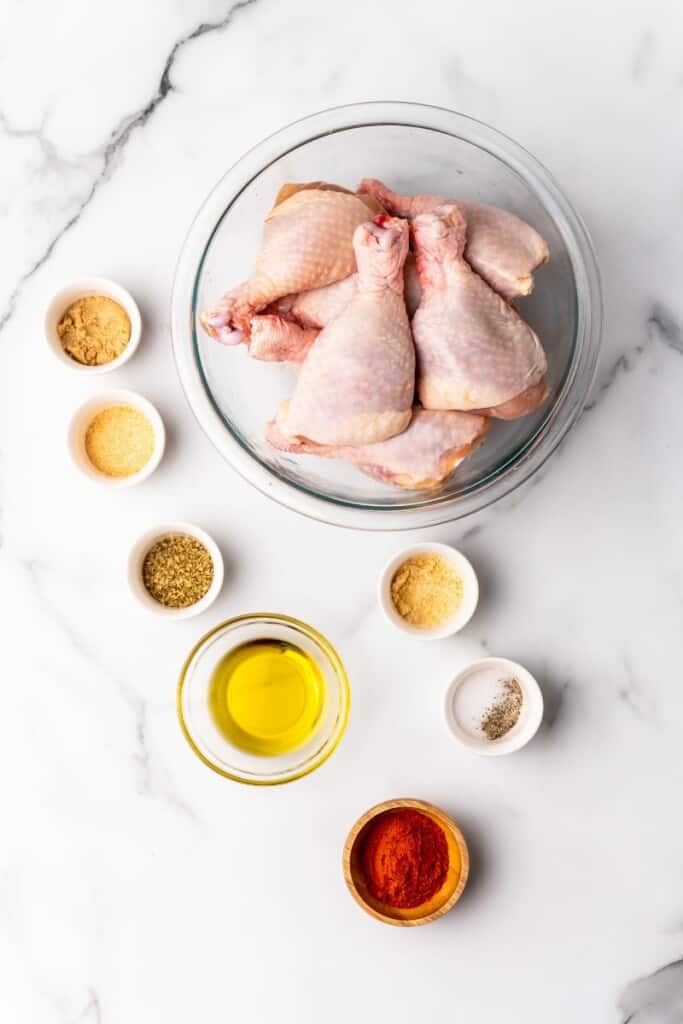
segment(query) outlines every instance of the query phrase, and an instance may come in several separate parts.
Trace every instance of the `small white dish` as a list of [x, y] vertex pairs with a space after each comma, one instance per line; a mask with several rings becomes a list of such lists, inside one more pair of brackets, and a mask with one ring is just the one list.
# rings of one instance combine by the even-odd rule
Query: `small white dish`
[[[144, 397], [133, 391], [119, 389], [105, 391], [83, 403], [76, 411], [71, 420], [68, 430], [68, 446], [73, 462], [81, 472], [98, 483], [111, 488], [120, 488], [132, 486], [145, 480], [154, 472], [162, 458], [165, 446], [165, 428], [160, 415], [155, 407]], [[152, 427], [155, 439], [153, 452], [147, 463], [136, 473], [123, 477], [112, 477], [98, 470], [89, 459], [86, 451], [85, 440], [88, 427], [98, 413], [112, 406], [130, 406], [140, 411], [148, 420]]]
[[[184, 522], [177, 522], [157, 526], [147, 531], [137, 539], [129, 553], [127, 571], [128, 585], [134, 597], [149, 611], [169, 619], [187, 619], [200, 614], [208, 609], [216, 599], [222, 588], [224, 579], [224, 562], [219, 548], [210, 535], [195, 525]], [[184, 608], [172, 608], [164, 606], [153, 598], [144, 585], [142, 574], [142, 569], [145, 557], [155, 543], [165, 537], [174, 534], [182, 534], [191, 536], [201, 543], [207, 550], [213, 562], [213, 578], [208, 591], [201, 599], [194, 604]]]
[[[142, 327], [140, 312], [136, 302], [128, 291], [113, 281], [101, 278], [83, 278], [75, 281], [61, 289], [54, 295], [46, 310], [44, 324], [45, 334], [49, 347], [60, 362], [79, 372], [92, 375], [105, 373], [120, 367], [130, 359], [139, 345]], [[58, 334], [57, 327], [63, 315], [71, 304], [81, 298], [94, 295], [105, 295], [120, 304], [125, 310], [130, 320], [131, 332], [128, 343], [120, 356], [106, 364], [92, 366], [79, 363], [65, 352]]]
[[[474, 662], [461, 671], [452, 681], [447, 691], [445, 701], [445, 716], [447, 725], [453, 737], [469, 750], [482, 755], [497, 756], [513, 752], [525, 746], [537, 732], [543, 717], [544, 704], [542, 692], [535, 678], [522, 666], [506, 658], [490, 657]], [[478, 727], [482, 716], [491, 704], [503, 680], [515, 678], [522, 689], [523, 701], [519, 718], [514, 726], [503, 736], [496, 740], [489, 740]]]
[[[425, 542], [408, 547], [391, 558], [382, 571], [379, 582], [378, 591], [380, 605], [386, 617], [392, 624], [405, 633], [430, 639], [440, 639], [454, 634], [460, 630], [468, 623], [477, 607], [479, 595], [479, 589], [477, 576], [469, 560], [458, 550], [446, 544]], [[391, 597], [391, 583], [395, 573], [406, 560], [417, 555], [429, 553], [439, 555], [450, 562], [461, 579], [463, 586], [463, 594], [461, 602], [453, 616], [441, 625], [431, 628], [418, 627], [406, 621], [396, 609]]]

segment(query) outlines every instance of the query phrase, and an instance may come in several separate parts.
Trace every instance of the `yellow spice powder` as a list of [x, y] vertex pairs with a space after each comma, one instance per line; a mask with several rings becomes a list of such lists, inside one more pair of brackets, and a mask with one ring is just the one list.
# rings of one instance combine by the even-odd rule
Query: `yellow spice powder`
[[450, 562], [436, 554], [424, 553], [413, 556], [400, 565], [392, 578], [390, 591], [393, 604], [403, 619], [415, 626], [425, 628], [437, 627], [452, 617], [461, 603], [463, 592], [462, 580]]
[[152, 426], [144, 414], [131, 406], [111, 406], [100, 411], [89, 424], [85, 439], [85, 450], [90, 461], [100, 472], [113, 477], [125, 477], [140, 471], [150, 459], [154, 450], [155, 438]]
[[70, 305], [61, 317], [57, 330], [64, 351], [76, 362], [86, 365], [103, 365], [112, 361], [122, 354], [130, 340], [131, 326], [128, 315], [121, 305], [107, 296], [99, 295], [91, 295], [79, 299]]

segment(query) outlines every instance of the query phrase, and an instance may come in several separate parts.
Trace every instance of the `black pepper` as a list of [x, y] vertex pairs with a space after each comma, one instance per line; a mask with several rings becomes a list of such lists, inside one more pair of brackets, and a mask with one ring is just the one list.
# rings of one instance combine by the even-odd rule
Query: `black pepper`
[[501, 738], [509, 732], [517, 722], [521, 712], [523, 701], [523, 694], [522, 689], [517, 679], [513, 678], [502, 683], [502, 692], [500, 696], [485, 712], [481, 721], [481, 728], [488, 740], [493, 741]]

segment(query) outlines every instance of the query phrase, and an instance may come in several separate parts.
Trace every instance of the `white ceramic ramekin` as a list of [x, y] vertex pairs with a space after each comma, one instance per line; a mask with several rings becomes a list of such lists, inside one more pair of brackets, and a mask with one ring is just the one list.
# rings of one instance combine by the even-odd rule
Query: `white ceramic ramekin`
[[[474, 662], [458, 673], [447, 690], [444, 707], [446, 723], [451, 734], [462, 746], [478, 754], [489, 756], [498, 756], [516, 751], [525, 746], [535, 735], [542, 721], [544, 708], [543, 696], [539, 684], [527, 669], [515, 662], [505, 658], [491, 657]], [[516, 724], [503, 736], [496, 740], [489, 740], [484, 736], [474, 735], [462, 726], [455, 713], [454, 706], [458, 689], [478, 672], [488, 672], [493, 669], [498, 672], [501, 679], [512, 678], [517, 680], [522, 690], [523, 702], [520, 716]]]
[[[141, 335], [141, 318], [139, 309], [131, 294], [121, 286], [114, 282], [103, 278], [83, 278], [75, 281], [59, 290], [50, 301], [45, 314], [44, 325], [45, 335], [49, 346], [57, 359], [63, 364], [83, 374], [102, 374], [118, 368], [128, 361], [137, 349]], [[82, 364], [72, 358], [65, 352], [56, 328], [67, 308], [74, 302], [81, 298], [93, 295], [104, 295], [119, 303], [125, 310], [130, 320], [131, 332], [129, 341], [121, 355], [109, 363], [91, 366]]]
[[[468, 623], [477, 607], [479, 592], [477, 576], [470, 562], [461, 552], [446, 544], [425, 542], [413, 545], [399, 552], [391, 558], [382, 571], [379, 582], [378, 593], [380, 605], [387, 619], [400, 630], [411, 635], [431, 639], [445, 638], [456, 633]], [[453, 616], [440, 626], [429, 628], [418, 627], [406, 621], [395, 608], [391, 596], [391, 582], [396, 571], [406, 560], [418, 554], [437, 554], [451, 563], [463, 582], [463, 594], [461, 602]]]
[[[71, 420], [68, 430], [68, 446], [73, 462], [81, 472], [99, 484], [112, 488], [120, 488], [132, 486], [145, 480], [154, 472], [162, 458], [165, 446], [165, 428], [160, 415], [155, 407], [147, 399], [135, 392], [121, 389], [105, 391], [83, 403], [76, 411]], [[155, 439], [153, 452], [149, 460], [138, 472], [125, 477], [113, 477], [103, 473], [94, 466], [86, 454], [85, 439], [89, 424], [98, 413], [112, 406], [130, 406], [140, 411], [148, 420], [152, 427]]]
[[[160, 525], [150, 529], [137, 539], [129, 552], [127, 572], [128, 584], [131, 592], [141, 605], [151, 612], [169, 619], [187, 619], [203, 613], [212, 605], [222, 588], [224, 577], [224, 562], [219, 548], [210, 535], [195, 525], [185, 522], [177, 522]], [[205, 547], [212, 559], [214, 572], [211, 585], [205, 596], [194, 604], [184, 608], [170, 608], [161, 604], [151, 596], [144, 585], [142, 574], [142, 569], [145, 557], [154, 544], [163, 538], [173, 534], [182, 534], [192, 536]]]

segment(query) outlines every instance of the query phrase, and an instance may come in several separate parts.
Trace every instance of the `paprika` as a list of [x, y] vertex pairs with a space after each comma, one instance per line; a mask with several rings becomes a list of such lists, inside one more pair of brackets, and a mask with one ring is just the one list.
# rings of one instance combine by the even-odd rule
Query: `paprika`
[[375, 899], [392, 907], [405, 909], [417, 907], [429, 901], [441, 887], [446, 879], [449, 863], [448, 845], [443, 829], [427, 814], [408, 808], [385, 812], [370, 823], [362, 839], [361, 863], [369, 891]]

